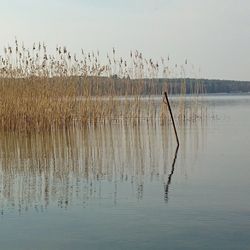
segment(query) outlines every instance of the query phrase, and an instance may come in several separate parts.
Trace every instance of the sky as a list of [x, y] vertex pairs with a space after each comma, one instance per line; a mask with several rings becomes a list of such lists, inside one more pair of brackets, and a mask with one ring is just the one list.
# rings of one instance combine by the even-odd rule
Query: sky
[[0, 54], [3, 54], [3, 47], [14, 42], [15, 37], [20, 41], [31, 47], [34, 42], [45, 41], [49, 48], [55, 48], [56, 44], [65, 45], [74, 52], [80, 52], [81, 48], [86, 51], [98, 50], [105, 55], [115, 47], [118, 54], [124, 57], [128, 56], [131, 50], [140, 50], [146, 58], [165, 58], [169, 57], [174, 64], [181, 65], [187, 59], [190, 69], [186, 71], [187, 76], [215, 79], [250, 80], [250, 0], [244, 0], [125, 0], [4, 0], [0, 0]]

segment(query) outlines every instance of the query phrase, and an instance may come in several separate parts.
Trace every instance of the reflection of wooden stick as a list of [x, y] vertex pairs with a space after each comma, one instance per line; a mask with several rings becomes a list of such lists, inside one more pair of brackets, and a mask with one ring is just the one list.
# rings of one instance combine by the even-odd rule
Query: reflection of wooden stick
[[172, 122], [173, 125], [176, 138], [178, 147], [179, 147], [179, 141], [176, 128], [172, 112], [170, 104], [168, 98], [167, 92], [164, 92], [166, 99], [167, 102], [166, 103], [168, 107], [170, 114]]
[[165, 188], [165, 200], [168, 201], [169, 185], [170, 187], [172, 177], [174, 173], [176, 160], [177, 158], [178, 153], [179, 145], [177, 145], [175, 152], [174, 158], [172, 164], [171, 172], [168, 177], [168, 181]]

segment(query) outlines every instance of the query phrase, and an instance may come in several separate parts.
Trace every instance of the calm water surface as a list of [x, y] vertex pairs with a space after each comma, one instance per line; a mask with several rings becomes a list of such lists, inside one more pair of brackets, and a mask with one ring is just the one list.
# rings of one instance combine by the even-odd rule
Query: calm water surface
[[138, 124], [115, 123], [41, 134], [18, 135], [11, 133], [0, 133], [0, 249], [250, 249], [250, 243], [250, 114], [250, 96], [208, 96], [203, 99], [207, 112], [202, 120], [179, 125], [180, 146], [175, 159], [176, 146], [171, 126], [161, 125], [159, 121], [144, 121]]

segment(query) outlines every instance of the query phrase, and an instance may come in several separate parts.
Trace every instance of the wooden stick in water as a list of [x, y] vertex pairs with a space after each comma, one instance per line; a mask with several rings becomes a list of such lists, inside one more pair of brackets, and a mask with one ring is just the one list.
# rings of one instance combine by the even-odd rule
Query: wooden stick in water
[[178, 147], [179, 147], [179, 140], [176, 128], [175, 123], [172, 112], [170, 104], [168, 98], [167, 92], [164, 92], [165, 96], [167, 102], [164, 102], [167, 104], [170, 114], [172, 122], [174, 129], [176, 139]]

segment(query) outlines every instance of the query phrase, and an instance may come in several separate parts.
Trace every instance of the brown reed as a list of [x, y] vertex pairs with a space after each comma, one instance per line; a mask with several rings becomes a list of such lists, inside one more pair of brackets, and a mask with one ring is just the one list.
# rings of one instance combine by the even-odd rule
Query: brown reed
[[[125, 119], [137, 122], [141, 119], [155, 119], [158, 115], [158, 110], [151, 97], [167, 90], [171, 94], [177, 92], [173, 83], [168, 84], [167, 80], [162, 83], [160, 91], [156, 80], [160, 75], [160, 69], [166, 78], [171, 66], [165, 64], [162, 58], [160, 64], [151, 59], [147, 59], [138, 51], [130, 52], [130, 59], [126, 60], [116, 55], [116, 49], [112, 51], [111, 55], [107, 55], [107, 63], [102, 63], [99, 51], [86, 53], [82, 50], [80, 57], [72, 53], [64, 46], [57, 46], [55, 53], [48, 54], [47, 46], [43, 43], [33, 44], [32, 49], [28, 49], [16, 40], [14, 46], [8, 46], [4, 49], [4, 53], [0, 58], [0, 130], [13, 131], [50, 130], [54, 128], [67, 127], [82, 124], [102, 122]], [[184, 99], [186, 92], [185, 82], [183, 82], [179, 91], [182, 97], [179, 104], [178, 118], [183, 121], [192, 117], [187, 117]], [[166, 111], [163, 106], [160, 115], [162, 121], [169, 120]], [[193, 93], [198, 94], [202, 92], [198, 83], [194, 88]], [[147, 101], [142, 96], [148, 96]]]

